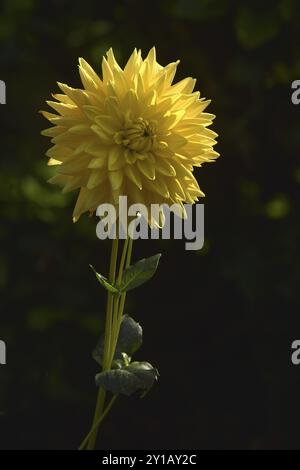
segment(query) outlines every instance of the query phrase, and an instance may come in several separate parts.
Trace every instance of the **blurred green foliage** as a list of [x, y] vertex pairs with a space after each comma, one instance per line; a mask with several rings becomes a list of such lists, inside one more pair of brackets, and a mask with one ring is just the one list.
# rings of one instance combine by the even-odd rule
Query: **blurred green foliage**
[[[45, 183], [51, 174], [44, 156], [50, 141], [38, 135], [47, 123], [38, 113], [52, 93], [57, 91], [56, 80], [78, 87], [77, 57], [82, 56], [100, 72], [100, 58], [111, 45], [122, 65], [136, 46], [145, 52], [156, 44], [159, 61], [163, 64], [181, 58], [177, 80], [190, 75], [197, 77], [197, 90], [212, 100], [209, 111], [217, 115], [214, 128], [219, 134], [220, 160], [197, 171], [200, 185], [207, 195], [205, 202], [206, 243], [201, 253], [185, 252], [183, 242], [137, 242], [134, 251], [135, 259], [162, 251], [162, 261], [155, 279], [128, 300], [128, 310], [144, 327], [143, 357], [150, 357], [161, 373], [161, 379], [144, 401], [133, 398], [119, 403], [103, 429], [101, 445], [111, 448], [299, 448], [296, 425], [300, 415], [296, 400], [300, 391], [299, 374], [289, 363], [290, 344], [300, 333], [299, 306], [299, 198], [300, 194], [299, 127], [300, 108], [291, 104], [291, 81], [300, 78], [299, 31], [299, 3], [295, 0], [240, 1], [228, 0], [186, 0], [141, 2], [129, 0], [71, 2], [66, 0], [2, 0], [0, 8], [0, 77], [7, 84], [7, 104], [0, 107], [1, 131], [0, 189], [1, 215], [0, 289], [1, 297], [0, 337], [7, 342], [8, 365], [0, 369], [1, 448], [76, 448], [89, 425], [95, 398], [94, 375], [98, 370], [90, 355], [102, 328], [105, 297], [88, 268], [89, 262], [105, 275], [109, 256], [109, 243], [97, 241], [95, 233], [96, 218], [83, 217], [75, 226], [70, 219], [76, 195], [62, 195], [58, 189]], [[187, 385], [183, 388], [177, 370], [184, 370]]]

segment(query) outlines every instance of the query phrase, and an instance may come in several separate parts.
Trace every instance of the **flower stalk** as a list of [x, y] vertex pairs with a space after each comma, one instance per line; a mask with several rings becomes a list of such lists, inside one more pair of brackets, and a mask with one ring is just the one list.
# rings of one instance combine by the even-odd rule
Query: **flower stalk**
[[93, 425], [91, 429], [85, 438], [82, 442], [78, 450], [83, 450], [88, 442], [92, 434], [97, 430], [104, 419], [112, 407], [118, 395], [114, 395], [109, 403], [100, 417]]
[[[107, 306], [105, 326], [104, 352], [103, 359], [103, 371], [110, 370], [113, 360], [118, 339], [122, 320], [126, 296], [126, 292], [117, 297], [110, 292], [107, 293]], [[133, 238], [127, 237], [124, 242], [117, 279], [116, 278], [119, 242], [118, 238], [114, 239], [112, 243], [111, 257], [110, 262], [109, 281], [112, 285], [116, 282], [117, 287], [121, 285], [122, 278], [124, 267], [128, 268], [130, 264], [132, 251]], [[99, 387], [95, 412], [93, 421], [93, 425], [86, 442], [87, 446], [87, 450], [93, 450], [95, 446], [99, 427], [102, 421], [103, 411], [106, 397], [106, 393], [103, 387]]]

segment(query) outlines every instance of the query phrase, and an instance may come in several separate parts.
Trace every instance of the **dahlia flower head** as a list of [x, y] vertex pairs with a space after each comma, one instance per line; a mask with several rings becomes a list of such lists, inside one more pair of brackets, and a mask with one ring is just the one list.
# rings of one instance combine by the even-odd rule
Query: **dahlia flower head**
[[[164, 67], [156, 62], [156, 52], [154, 46], [143, 61], [140, 51], [134, 50], [124, 69], [119, 66], [111, 48], [102, 60], [102, 80], [84, 59], [79, 58], [79, 71], [83, 88], [74, 88], [58, 82], [61, 93], [52, 95], [55, 100], [46, 103], [59, 114], [42, 111], [43, 116], [55, 125], [41, 132], [50, 138], [53, 145], [48, 151], [49, 165], [57, 165], [57, 172], [48, 182], [62, 185], [64, 193], [75, 190], [79, 192], [73, 215], [74, 222], [85, 212], [93, 213], [101, 203], [110, 203], [118, 207], [119, 196], [127, 196], [128, 204], [141, 203], [150, 209], [150, 204], [177, 204], [182, 208], [184, 203], [194, 203], [203, 195], [193, 174], [194, 167], [200, 167], [202, 163], [214, 161], [219, 155], [213, 148], [217, 134], [208, 128], [215, 116], [204, 111], [210, 102], [193, 91], [196, 80], [189, 77], [172, 84], [179, 61], [171, 63]], [[151, 225], [159, 225], [161, 220], [150, 220]]]

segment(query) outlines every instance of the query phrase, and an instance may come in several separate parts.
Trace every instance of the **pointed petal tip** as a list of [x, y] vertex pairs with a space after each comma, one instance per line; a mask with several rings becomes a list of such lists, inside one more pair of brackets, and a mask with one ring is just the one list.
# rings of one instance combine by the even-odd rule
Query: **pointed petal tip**
[[48, 119], [57, 115], [55, 115], [50, 113], [47, 111], [41, 110], [37, 112], [42, 115], [42, 116], [48, 120], [50, 120]]
[[107, 51], [105, 55], [106, 55], [107, 59], [109, 59], [109, 57], [110, 57], [115, 60], [114, 52], [112, 47], [110, 47]]

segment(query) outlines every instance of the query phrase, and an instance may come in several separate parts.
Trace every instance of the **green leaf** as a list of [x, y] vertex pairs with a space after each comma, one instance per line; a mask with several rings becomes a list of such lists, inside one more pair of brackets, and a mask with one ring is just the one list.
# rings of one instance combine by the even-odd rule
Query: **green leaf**
[[113, 285], [102, 275], [96, 272], [96, 271], [92, 265], [90, 265], [91, 268], [94, 272], [97, 279], [102, 286], [108, 291], [115, 295], [115, 294], [119, 294], [119, 289], [117, 288]]
[[139, 261], [135, 264], [125, 269], [123, 273], [122, 280], [120, 288], [121, 291], [128, 291], [137, 287], [141, 285], [150, 279], [154, 274], [157, 268], [158, 264], [161, 254], [156, 254], [156, 255], [143, 259]]
[[[133, 318], [128, 315], [124, 315], [122, 319], [116, 350], [114, 358], [114, 362], [123, 358], [124, 353], [130, 357], [138, 350], [142, 343], [142, 327]], [[104, 335], [102, 334], [98, 343], [93, 353], [94, 359], [102, 366], [103, 361], [104, 345]]]
[[147, 362], [135, 362], [121, 369], [115, 369], [102, 372], [96, 375], [95, 379], [96, 381], [96, 385], [102, 387], [106, 390], [116, 394], [123, 394], [128, 396], [140, 389], [145, 390], [149, 390], [158, 378], [158, 370]]
[[127, 314], [123, 316], [118, 340], [117, 344], [115, 358], [121, 358], [121, 353], [125, 353], [131, 357], [138, 350], [142, 344], [142, 337], [143, 331], [141, 325], [134, 320], [134, 319]]

